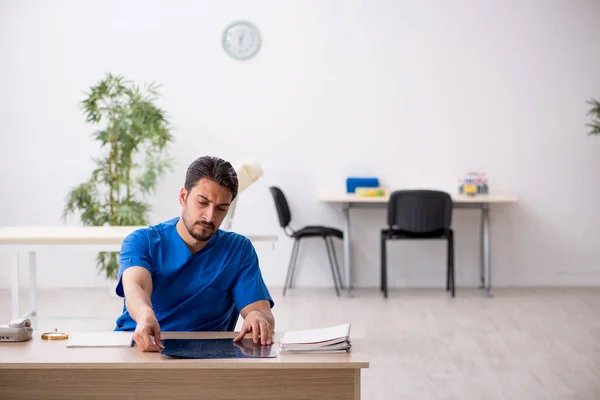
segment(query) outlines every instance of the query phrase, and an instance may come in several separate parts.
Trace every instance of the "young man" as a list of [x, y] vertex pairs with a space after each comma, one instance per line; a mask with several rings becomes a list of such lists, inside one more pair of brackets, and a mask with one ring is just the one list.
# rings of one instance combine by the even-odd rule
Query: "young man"
[[256, 253], [250, 241], [242, 235], [218, 229], [238, 191], [237, 175], [230, 163], [216, 157], [201, 157], [193, 162], [188, 168], [184, 187], [180, 191], [181, 216], [131, 233], [124, 241], [121, 248], [119, 279], [116, 291], [118, 295], [125, 298], [122, 316], [117, 319], [115, 330], [134, 331], [133, 340], [142, 351], [159, 351], [162, 347], [160, 331], [225, 331], [239, 312], [244, 320], [240, 333], [233, 341], [239, 342], [250, 331], [255, 343], [266, 345], [273, 343], [274, 318], [270, 310], [274, 304], [262, 277]]

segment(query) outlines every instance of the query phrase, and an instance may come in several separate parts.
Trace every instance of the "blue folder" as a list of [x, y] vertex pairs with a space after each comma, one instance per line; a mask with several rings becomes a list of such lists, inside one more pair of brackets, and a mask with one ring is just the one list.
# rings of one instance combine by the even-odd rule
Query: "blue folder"
[[379, 179], [376, 177], [348, 177], [346, 180], [346, 187], [347, 193], [354, 193], [357, 187], [365, 187], [374, 188], [379, 187]]

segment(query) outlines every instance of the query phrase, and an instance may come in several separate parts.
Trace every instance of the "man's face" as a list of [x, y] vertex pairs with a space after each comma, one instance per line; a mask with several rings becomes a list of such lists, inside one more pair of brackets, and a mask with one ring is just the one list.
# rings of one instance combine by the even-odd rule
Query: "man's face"
[[209, 179], [204, 178], [199, 180], [195, 186], [188, 192], [183, 187], [181, 190], [179, 200], [182, 207], [182, 219], [186, 228], [191, 236], [199, 241], [208, 241], [220, 226], [228, 211], [232, 198], [232, 192], [228, 189]]

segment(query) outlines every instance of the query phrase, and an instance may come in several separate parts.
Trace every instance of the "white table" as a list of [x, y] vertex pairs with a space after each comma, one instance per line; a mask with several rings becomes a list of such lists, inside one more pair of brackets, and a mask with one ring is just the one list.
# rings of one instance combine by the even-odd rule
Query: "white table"
[[[96, 251], [119, 252], [124, 238], [136, 229], [144, 228], [144, 226], [105, 226], [101, 227], [85, 226], [19, 226], [17, 227], [0, 227], [0, 250], [8, 250], [13, 252], [15, 258], [13, 263], [11, 288], [12, 304], [12, 318], [26, 317], [31, 318], [37, 318], [37, 275], [36, 252], [50, 246], [84, 246], [88, 249]], [[24, 315], [20, 315], [19, 292], [19, 251], [27, 251], [29, 256], [28, 262], [29, 266], [29, 298], [31, 310]], [[277, 235], [244, 235], [253, 242], [277, 242]]]
[[[481, 248], [480, 278], [482, 287], [486, 296], [490, 296], [491, 282], [490, 241], [490, 228], [489, 213], [491, 204], [513, 203], [519, 201], [515, 195], [508, 193], [490, 193], [492, 194], [471, 196], [467, 195], [452, 195], [455, 208], [472, 208], [481, 210], [481, 228], [480, 232], [481, 240], [480, 244]], [[334, 204], [342, 207], [344, 218], [344, 272], [345, 284], [348, 296], [351, 296], [352, 283], [351, 274], [351, 265], [350, 248], [351, 244], [350, 229], [350, 208], [386, 208], [389, 201], [389, 195], [378, 197], [368, 197], [358, 196], [352, 193], [341, 193], [339, 194], [322, 194], [318, 196], [318, 200], [328, 203]]]

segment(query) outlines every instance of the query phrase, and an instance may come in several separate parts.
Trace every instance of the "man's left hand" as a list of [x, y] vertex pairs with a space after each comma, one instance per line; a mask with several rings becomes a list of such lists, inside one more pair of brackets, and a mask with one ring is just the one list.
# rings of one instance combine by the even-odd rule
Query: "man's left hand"
[[253, 310], [248, 313], [245, 319], [240, 332], [238, 336], [234, 338], [234, 342], [238, 342], [242, 340], [248, 332], [252, 332], [253, 340], [255, 344], [261, 343], [263, 345], [271, 345], [273, 342], [273, 328], [264, 314], [258, 310]]

